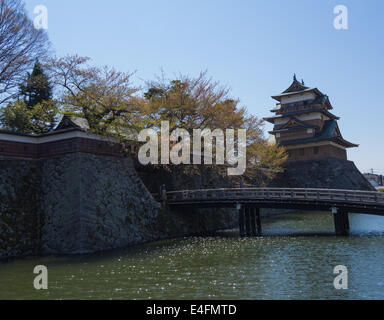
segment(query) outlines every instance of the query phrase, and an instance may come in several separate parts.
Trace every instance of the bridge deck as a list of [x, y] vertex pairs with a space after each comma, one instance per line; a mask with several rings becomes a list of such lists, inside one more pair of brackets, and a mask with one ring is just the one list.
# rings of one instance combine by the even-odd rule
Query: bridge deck
[[332, 207], [338, 207], [351, 212], [384, 215], [384, 193], [369, 191], [343, 190], [337, 189], [311, 189], [289, 188], [233, 188], [229, 189], [211, 189], [189, 190], [166, 192], [166, 203], [172, 207], [179, 206], [218, 207], [234, 207], [239, 204], [258, 207], [281, 208], [292, 208], [314, 210], [328, 210]]

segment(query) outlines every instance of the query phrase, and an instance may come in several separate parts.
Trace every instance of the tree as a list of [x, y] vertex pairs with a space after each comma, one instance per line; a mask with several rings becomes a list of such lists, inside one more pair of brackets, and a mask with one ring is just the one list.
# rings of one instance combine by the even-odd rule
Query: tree
[[3, 128], [16, 132], [25, 133], [42, 134], [52, 130], [55, 125], [59, 109], [56, 101], [52, 100], [52, 88], [48, 78], [45, 74], [39, 61], [36, 61], [32, 73], [27, 73], [27, 78], [24, 83], [20, 85], [20, 94], [23, 98], [10, 103], [4, 108], [0, 109], [0, 120]]
[[7, 107], [1, 109], [1, 113], [0, 120], [3, 128], [14, 132], [23, 133], [30, 133], [31, 116], [29, 111], [26, 105], [23, 101], [20, 100], [13, 103], [9, 103]]
[[83, 117], [88, 121], [91, 131], [96, 133], [120, 136], [136, 126], [136, 119], [140, 114], [140, 99], [134, 95], [140, 90], [130, 84], [130, 80], [132, 73], [119, 72], [112, 68], [105, 67], [103, 68], [93, 67], [88, 65], [89, 58], [81, 57], [75, 55], [62, 58], [51, 58], [47, 67], [49, 68], [54, 84], [62, 89], [61, 103], [63, 104], [65, 111]]
[[176, 80], [168, 80], [163, 76], [152, 82], [148, 82], [148, 90], [144, 95], [146, 102], [145, 109], [147, 122], [156, 129], [160, 128], [161, 121], [169, 121], [171, 131], [177, 128], [186, 129], [192, 135], [194, 129], [223, 129], [247, 129], [247, 159], [249, 167], [267, 168], [273, 171], [279, 171], [282, 163], [286, 160], [285, 149], [275, 145], [269, 145], [263, 135], [263, 121], [248, 113], [245, 107], [241, 107], [239, 99], [232, 98], [229, 94], [229, 89], [208, 77], [206, 72], [202, 72], [195, 78], [180, 74]]
[[284, 148], [279, 146], [276, 144], [271, 144], [266, 141], [259, 141], [261, 142], [251, 144], [247, 148], [247, 156], [249, 163], [260, 168], [268, 169], [270, 174], [272, 175], [282, 169], [281, 167], [284, 162], [289, 158]]
[[46, 133], [52, 129], [55, 124], [55, 120], [58, 113], [58, 108], [54, 100], [44, 100], [31, 108], [22, 100], [17, 100], [17, 101], [8, 103], [8, 105], [0, 110], [0, 122], [3, 128], [14, 132], [32, 134], [41, 134]]
[[0, 105], [16, 97], [18, 93], [18, 88], [26, 72], [31, 69], [36, 59], [45, 57], [49, 45], [48, 38], [45, 31], [41, 29], [35, 29], [33, 23], [28, 17], [23, 4], [21, 0], [0, 0]]
[[44, 72], [42, 66], [38, 60], [34, 64], [33, 72], [27, 74], [27, 78], [24, 83], [20, 86], [20, 94], [23, 98], [28, 108], [32, 109], [32, 108], [38, 104], [52, 99], [52, 88], [48, 76]]
[[147, 83], [148, 89], [144, 96], [147, 100], [146, 109], [147, 117], [151, 121], [153, 126], [159, 126], [161, 121], [166, 120], [170, 122], [170, 130], [177, 128], [182, 128], [187, 130], [211, 128], [214, 129], [219, 128], [223, 129], [234, 128], [239, 128], [244, 122], [246, 113], [246, 109], [239, 106], [239, 100], [232, 99], [228, 94], [230, 89], [222, 86], [208, 77], [206, 72], [202, 72], [195, 78], [180, 74], [176, 80], [168, 80], [163, 76], [155, 81]]

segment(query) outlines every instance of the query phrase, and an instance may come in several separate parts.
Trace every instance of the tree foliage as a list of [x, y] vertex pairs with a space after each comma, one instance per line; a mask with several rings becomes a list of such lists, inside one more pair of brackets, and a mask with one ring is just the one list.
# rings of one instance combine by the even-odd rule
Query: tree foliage
[[178, 128], [184, 128], [192, 134], [193, 129], [222, 129], [225, 133], [225, 129], [247, 129], [247, 160], [250, 167], [266, 168], [272, 171], [278, 171], [287, 158], [284, 148], [268, 144], [263, 135], [263, 121], [248, 113], [245, 107], [240, 106], [240, 101], [231, 97], [228, 88], [222, 86], [217, 82], [208, 77], [206, 72], [202, 72], [195, 78], [181, 74], [175, 80], [168, 80], [163, 76], [155, 81], [147, 83], [148, 89], [144, 96], [146, 102], [143, 111], [146, 115], [143, 119], [153, 127], [159, 128], [161, 121], [169, 121], [171, 130]]
[[233, 99], [228, 95], [229, 89], [222, 86], [218, 83], [207, 77], [206, 72], [202, 72], [199, 76], [195, 78], [181, 74], [176, 80], [168, 80], [163, 77], [155, 81], [147, 83], [149, 90], [143, 95], [147, 99], [146, 108], [146, 114], [149, 120], [154, 126], [158, 126], [161, 121], [166, 120], [170, 122], [170, 129], [181, 128], [189, 130], [192, 129], [219, 128], [223, 129], [232, 128], [238, 128], [244, 123], [246, 110], [238, 107], [239, 101]]
[[270, 146], [263, 135], [263, 121], [248, 113], [245, 107], [241, 106], [239, 100], [230, 96], [229, 89], [208, 77], [206, 72], [202, 72], [196, 77], [181, 74], [173, 80], [167, 79], [163, 76], [147, 83], [147, 91], [140, 96], [140, 89], [131, 84], [132, 73], [120, 72], [108, 67], [100, 68], [88, 65], [89, 59], [75, 55], [62, 58], [52, 58], [47, 66], [54, 84], [61, 89], [61, 97], [60, 101], [66, 113], [74, 114], [85, 118], [88, 122], [91, 132], [116, 136], [124, 140], [131, 137], [134, 141], [133, 133], [145, 128], [159, 129], [162, 121], [168, 121], [170, 125], [170, 132], [177, 128], [185, 129], [192, 134], [194, 129], [222, 129], [225, 133], [225, 129], [247, 129], [247, 154], [248, 164], [253, 167], [263, 167], [273, 170], [278, 170], [286, 158], [284, 149], [277, 146]]
[[52, 129], [55, 125], [59, 109], [56, 101], [52, 100], [52, 88], [49, 79], [45, 74], [40, 63], [36, 60], [32, 73], [27, 73], [27, 77], [20, 86], [20, 91], [19, 95], [23, 98], [12, 102], [9, 102], [7, 106], [0, 109], [0, 120], [3, 128], [20, 133], [39, 134], [45, 133]]
[[37, 104], [31, 108], [22, 100], [17, 100], [17, 101], [8, 103], [8, 105], [0, 110], [0, 122], [3, 128], [15, 132], [33, 134], [41, 134], [46, 133], [54, 127], [57, 115], [59, 110], [55, 101], [51, 100], [45, 100]]
[[83, 117], [87, 120], [92, 131], [96, 133], [114, 135], [121, 133], [127, 129], [135, 127], [135, 117], [139, 112], [138, 106], [140, 105], [135, 94], [140, 90], [130, 84], [130, 79], [133, 74], [117, 71], [112, 68], [105, 67], [101, 68], [89, 66], [88, 63], [89, 58], [81, 57], [75, 55], [62, 58], [52, 58], [48, 66], [53, 80], [53, 83], [62, 89], [61, 102], [63, 104], [65, 111]]
[[32, 73], [28, 73], [25, 82], [20, 85], [20, 94], [23, 98], [28, 108], [32, 108], [38, 104], [52, 99], [52, 87], [50, 81], [48, 77], [45, 73], [38, 59], [35, 63]]

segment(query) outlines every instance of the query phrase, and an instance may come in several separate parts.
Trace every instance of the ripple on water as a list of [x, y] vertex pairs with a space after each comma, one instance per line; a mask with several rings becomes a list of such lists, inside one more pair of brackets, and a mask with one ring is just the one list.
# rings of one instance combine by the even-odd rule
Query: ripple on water
[[[239, 238], [236, 230], [228, 230], [204, 237], [193, 237], [157, 242], [128, 249], [83, 256], [67, 257], [28, 258], [0, 264], [0, 298], [57, 299], [347, 299], [384, 299], [384, 272], [381, 266], [384, 259], [384, 218], [364, 215], [351, 215], [351, 237], [334, 237], [332, 215], [328, 213], [295, 213], [263, 221], [263, 237], [253, 238]], [[43, 264], [48, 267], [50, 286], [48, 291], [38, 292], [31, 288], [31, 271], [36, 264]], [[349, 271], [349, 290], [336, 291], [333, 287], [333, 267], [340, 264], [347, 266]]]

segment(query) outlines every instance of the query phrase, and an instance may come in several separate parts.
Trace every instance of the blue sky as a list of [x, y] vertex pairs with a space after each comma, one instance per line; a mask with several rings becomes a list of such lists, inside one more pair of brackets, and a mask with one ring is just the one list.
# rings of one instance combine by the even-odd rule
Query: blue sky
[[[384, 92], [384, 1], [380, 0], [289, 0], [187, 0], [152, 0], [148, 1], [114, 0], [107, 1], [91, 0], [26, 0], [26, 6], [32, 18], [34, 6], [43, 4], [48, 8], [49, 36], [56, 54], [60, 56], [74, 53], [90, 57], [95, 64], [113, 66], [124, 71], [136, 71], [135, 82], [139, 85], [144, 85], [144, 81], [152, 78], [163, 69], [169, 77], [180, 72], [195, 75], [206, 68], [210, 76], [231, 87], [233, 96], [240, 99], [250, 112], [260, 117], [269, 116], [274, 103], [270, 96], [286, 89], [291, 84], [293, 72], [309, 86], [318, 88], [329, 96], [334, 107], [334, 113], [342, 118], [339, 123], [342, 133], [347, 140], [360, 144], [359, 148], [349, 150], [349, 157], [364, 172], [372, 168], [377, 172], [384, 174], [384, 104], [381, 97]], [[333, 8], [341, 4], [348, 8], [348, 30], [336, 30], [333, 26], [334, 15]]]

